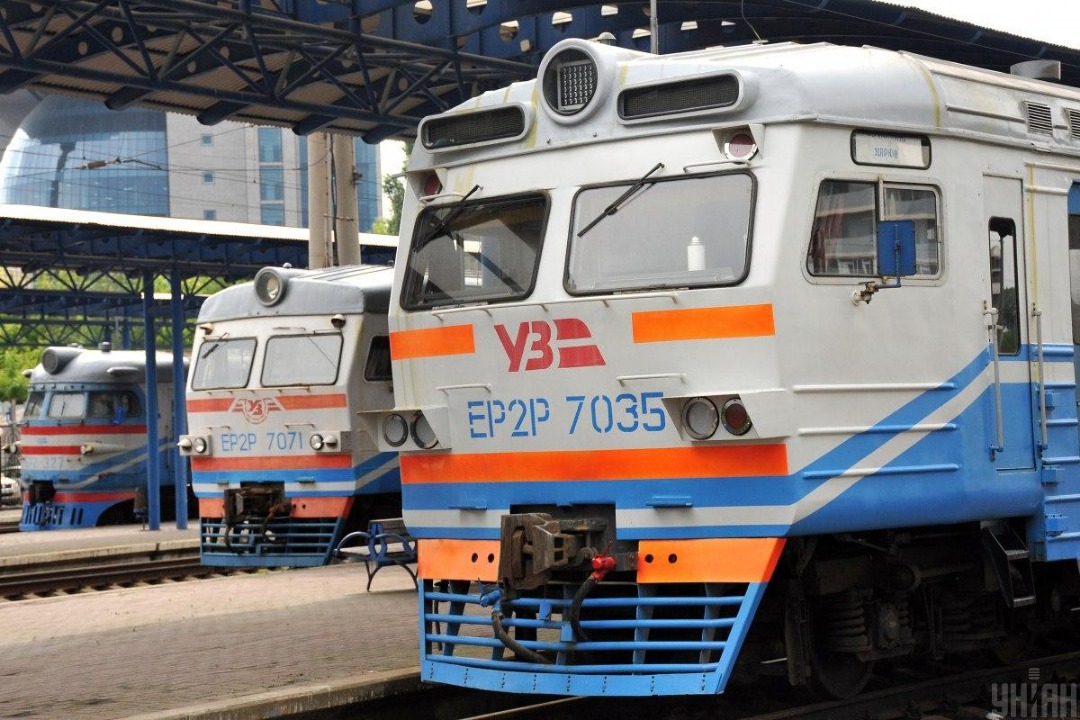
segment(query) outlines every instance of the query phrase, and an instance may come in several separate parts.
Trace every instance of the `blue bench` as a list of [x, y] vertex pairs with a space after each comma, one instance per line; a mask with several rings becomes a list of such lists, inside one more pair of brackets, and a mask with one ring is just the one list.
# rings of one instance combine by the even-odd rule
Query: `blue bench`
[[352, 532], [345, 536], [338, 545], [335, 551], [335, 557], [345, 561], [360, 560], [364, 562], [368, 577], [367, 586], [368, 592], [374, 576], [381, 568], [396, 565], [403, 568], [410, 574], [415, 586], [418, 586], [416, 573], [409, 565], [417, 561], [416, 539], [412, 538], [402, 518], [373, 519], [369, 524], [368, 530]]

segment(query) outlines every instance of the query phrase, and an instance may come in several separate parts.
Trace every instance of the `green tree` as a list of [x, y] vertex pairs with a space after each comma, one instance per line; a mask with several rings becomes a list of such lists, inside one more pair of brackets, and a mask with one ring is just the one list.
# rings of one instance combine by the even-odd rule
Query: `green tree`
[[[400, 177], [393, 175], [384, 175], [382, 183], [382, 189], [389, 199], [391, 206], [391, 214], [389, 218], [377, 218], [372, 224], [372, 232], [379, 234], [397, 235], [400, 229], [401, 213], [405, 190], [404, 183]], [[405, 143], [405, 159], [406, 165], [413, 146], [412, 141]]]
[[14, 400], [21, 403], [27, 398], [28, 378], [23, 376], [23, 370], [36, 366], [39, 362], [42, 349], [28, 348], [0, 348], [0, 400]]

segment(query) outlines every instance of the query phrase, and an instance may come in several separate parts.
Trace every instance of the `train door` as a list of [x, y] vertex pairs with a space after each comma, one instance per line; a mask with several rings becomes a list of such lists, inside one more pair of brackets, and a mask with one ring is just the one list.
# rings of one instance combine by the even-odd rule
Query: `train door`
[[1073, 359], [1074, 373], [1078, 387], [1080, 387], [1080, 182], [1076, 182], [1071, 187], [1068, 197], [1068, 214], [1069, 259], [1071, 300], [1072, 334], [1074, 349]]
[[1030, 353], [1025, 344], [1027, 333], [1026, 270], [1023, 229], [1023, 188], [1021, 180], [994, 176], [984, 176], [984, 221], [988, 239], [986, 255], [989, 266], [989, 285], [986, 289], [987, 325], [997, 324], [988, 333], [991, 358], [991, 402], [994, 408], [994, 424], [991, 437], [992, 455], [997, 471], [1034, 468], [1034, 437]]

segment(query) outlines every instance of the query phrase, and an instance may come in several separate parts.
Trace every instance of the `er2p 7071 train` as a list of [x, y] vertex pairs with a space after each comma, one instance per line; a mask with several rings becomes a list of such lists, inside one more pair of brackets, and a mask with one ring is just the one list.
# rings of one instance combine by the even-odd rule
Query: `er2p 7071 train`
[[223, 290], [206, 300], [199, 314], [187, 395], [188, 433], [179, 439], [182, 453], [190, 457], [194, 489], [199, 505], [202, 563], [209, 565], [244, 566], [305, 566], [325, 564], [347, 529], [364, 528], [371, 517], [400, 516], [400, 486], [397, 452], [379, 452], [373, 439], [358, 426], [357, 410], [392, 407], [392, 391], [386, 316], [392, 270], [376, 266], [354, 266], [317, 270], [264, 268], [253, 281]]
[[1068, 212], [1080, 199], [1080, 90], [898, 52], [820, 44], [753, 45], [660, 56], [568, 39], [547, 53], [534, 80], [486, 94], [422, 123], [411, 159], [390, 318], [396, 409], [365, 416], [385, 447], [401, 452], [404, 516], [420, 550], [422, 678], [490, 690], [577, 695], [713, 694], [724, 691], [733, 673], [778, 673], [837, 697], [860, 691], [877, 662], [984, 650], [1015, 658], [1033, 633], [1068, 622], [1080, 594], [1080, 472], [1074, 363], [1080, 325], [1080, 228]]

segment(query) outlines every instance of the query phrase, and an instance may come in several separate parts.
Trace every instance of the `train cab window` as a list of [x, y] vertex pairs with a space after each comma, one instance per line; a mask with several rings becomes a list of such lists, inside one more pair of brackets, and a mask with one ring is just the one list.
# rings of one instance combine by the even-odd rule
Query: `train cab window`
[[368, 352], [364, 375], [365, 380], [372, 381], [392, 381], [392, 376], [389, 340], [388, 336], [373, 336]]
[[40, 416], [45, 397], [45, 393], [40, 391], [30, 391], [24, 407], [23, 414], [23, 420], [36, 419]]
[[340, 334], [313, 335], [312, 334], [270, 337], [267, 341], [261, 379], [261, 384], [266, 387], [302, 385], [332, 385], [337, 378], [343, 340]]
[[112, 419], [115, 413], [115, 402], [113, 392], [89, 392], [89, 398], [87, 418], [95, 418]]
[[910, 221], [914, 223], [916, 251], [916, 277], [936, 277], [940, 271], [940, 250], [937, 191], [930, 187], [886, 184], [880, 188], [876, 183], [828, 180], [820, 186], [813, 222], [807, 264], [808, 273], [815, 276], [872, 277], [879, 275], [876, 246], [877, 219], [884, 221]]
[[540, 195], [443, 204], [426, 208], [419, 216], [409, 252], [401, 298], [402, 308], [409, 310], [438, 306], [478, 302], [499, 302], [525, 298], [532, 290], [539, 260], [541, 243], [548, 210], [547, 197]]
[[583, 189], [575, 198], [565, 287], [572, 295], [633, 290], [727, 285], [740, 283], [748, 271], [754, 186], [752, 176], [742, 172], [719, 175], [694, 176], [640, 183], [630, 183]]
[[86, 394], [82, 392], [53, 392], [49, 401], [47, 416], [53, 419], [80, 419], [85, 416], [86, 408]]
[[231, 339], [223, 338], [214, 340], [207, 340], [200, 347], [193, 372], [192, 389], [201, 390], [236, 388], [246, 387], [248, 381], [257, 341], [253, 338], [241, 338]]

